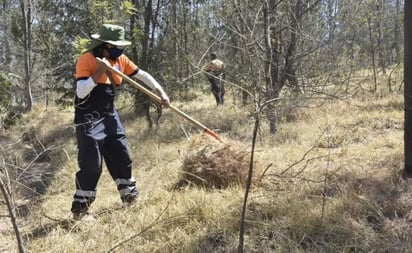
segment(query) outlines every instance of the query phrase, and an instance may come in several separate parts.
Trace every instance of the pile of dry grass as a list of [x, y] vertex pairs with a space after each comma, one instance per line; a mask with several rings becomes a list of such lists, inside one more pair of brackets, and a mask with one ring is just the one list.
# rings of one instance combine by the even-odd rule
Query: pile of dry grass
[[232, 141], [226, 140], [221, 143], [206, 135], [194, 136], [182, 166], [182, 176], [177, 186], [180, 187], [185, 185], [200, 186], [208, 188], [225, 188], [231, 185], [238, 184], [243, 184], [247, 181], [250, 159], [250, 151], [247, 150], [245, 145], [237, 141]]

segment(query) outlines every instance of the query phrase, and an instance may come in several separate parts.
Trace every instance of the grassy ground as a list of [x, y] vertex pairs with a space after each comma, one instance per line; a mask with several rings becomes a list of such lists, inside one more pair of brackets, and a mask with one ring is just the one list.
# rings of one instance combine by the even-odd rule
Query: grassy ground
[[[259, 163], [249, 199], [245, 227], [245, 252], [407, 252], [412, 246], [412, 184], [401, 176], [403, 161], [403, 98], [400, 94], [362, 95], [346, 100], [337, 100], [317, 105], [285, 110], [281, 116], [276, 135], [269, 135], [267, 122], [263, 121], [258, 137], [256, 159]], [[21, 139], [11, 149], [16, 162], [29, 161], [40, 155], [36, 163], [43, 162], [42, 166], [50, 168], [40, 176], [33, 171], [24, 171], [27, 175], [45, 177], [43, 188], [37, 185], [34, 191], [20, 190], [19, 194], [35, 199], [28, 204], [22, 200], [19, 210], [27, 215], [19, 221], [29, 252], [236, 252], [239, 238], [239, 222], [245, 189], [238, 185], [219, 190], [208, 190], [197, 188], [174, 189], [174, 185], [179, 181], [182, 163], [190, 147], [190, 140], [200, 134], [193, 126], [177, 117], [171, 111], [165, 111], [159, 128], [148, 131], [145, 120], [134, 118], [126, 105], [121, 112], [128, 135], [134, 162], [134, 172], [141, 194], [137, 203], [129, 207], [122, 206], [116, 187], [105, 169], [99, 183], [97, 199], [90, 210], [93, 216], [76, 223], [71, 221], [69, 212], [74, 188], [74, 175], [77, 170], [76, 151], [71, 109], [38, 108], [24, 119], [24, 123], [12, 131], [10, 140]], [[232, 105], [231, 93], [224, 107], [216, 107], [210, 94], [200, 94], [195, 100], [175, 105], [209, 127], [218, 130], [225, 140], [235, 140], [250, 146], [254, 121], [247, 108]], [[7, 246], [0, 247], [4, 252], [13, 251], [15, 243], [12, 230], [0, 231], [7, 240]], [[7, 223], [6, 217], [0, 216], [0, 224]]]

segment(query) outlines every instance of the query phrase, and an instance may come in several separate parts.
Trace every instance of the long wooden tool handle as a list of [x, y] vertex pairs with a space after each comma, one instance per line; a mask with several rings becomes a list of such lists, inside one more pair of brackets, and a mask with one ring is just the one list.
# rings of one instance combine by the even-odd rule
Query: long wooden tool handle
[[[107, 65], [108, 68], [113, 72], [121, 76], [128, 82], [136, 88], [147, 95], [156, 102], [160, 103], [163, 101], [160, 97], [141, 85], [117, 69], [116, 69], [109, 65], [101, 59], [100, 58], [96, 58], [98, 62], [99, 61]], [[199, 122], [180, 110], [172, 105], [168, 105], [170, 106], [168, 107], [180, 116], [199, 127], [200, 128], [206, 133], [210, 135], [219, 141], [222, 142], [222, 138], [216, 133]]]

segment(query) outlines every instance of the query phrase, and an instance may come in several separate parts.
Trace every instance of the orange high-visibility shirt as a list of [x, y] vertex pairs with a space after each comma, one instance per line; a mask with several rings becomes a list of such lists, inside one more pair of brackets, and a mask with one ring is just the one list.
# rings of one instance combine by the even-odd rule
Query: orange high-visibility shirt
[[[97, 70], [97, 66], [96, 59], [92, 52], [88, 52], [79, 57], [76, 66], [76, 80], [88, 78], [94, 74]], [[129, 76], [131, 76], [137, 73], [138, 67], [125, 55], [123, 54], [115, 60], [117, 61], [109, 60], [111, 66], [117, 69], [121, 72]], [[111, 84], [109, 77], [104, 73], [97, 81], [98, 84]], [[120, 85], [123, 78], [119, 75], [112, 73], [112, 75], [116, 85]]]

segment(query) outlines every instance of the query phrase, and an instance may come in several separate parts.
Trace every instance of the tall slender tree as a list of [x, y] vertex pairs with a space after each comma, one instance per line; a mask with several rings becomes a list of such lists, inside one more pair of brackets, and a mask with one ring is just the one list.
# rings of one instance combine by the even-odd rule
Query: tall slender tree
[[407, 174], [412, 176], [412, 0], [406, 0], [404, 8], [404, 80], [405, 84], [404, 91], [404, 108], [405, 112], [404, 125], [404, 149], [405, 167], [405, 171]]
[[33, 66], [32, 49], [32, 12], [33, 4], [31, 0], [20, 0], [19, 5], [20, 3], [20, 8], [22, 20], [20, 26], [22, 34], [22, 40], [24, 68], [24, 88], [25, 110], [30, 111], [33, 105], [32, 88], [32, 70]]

